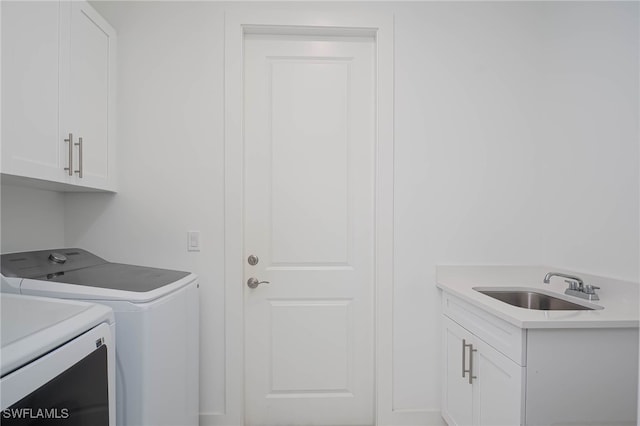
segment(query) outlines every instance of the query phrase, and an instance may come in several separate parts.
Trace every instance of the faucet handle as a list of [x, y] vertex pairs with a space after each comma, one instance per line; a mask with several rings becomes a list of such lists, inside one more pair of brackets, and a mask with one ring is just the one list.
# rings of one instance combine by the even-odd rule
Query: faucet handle
[[564, 281], [569, 284], [569, 289], [574, 290], [578, 290], [578, 282], [574, 280], [568, 280], [570, 279], [564, 280]]
[[591, 285], [586, 285], [585, 288], [584, 292], [587, 294], [595, 294], [595, 290], [600, 289], [600, 287]]

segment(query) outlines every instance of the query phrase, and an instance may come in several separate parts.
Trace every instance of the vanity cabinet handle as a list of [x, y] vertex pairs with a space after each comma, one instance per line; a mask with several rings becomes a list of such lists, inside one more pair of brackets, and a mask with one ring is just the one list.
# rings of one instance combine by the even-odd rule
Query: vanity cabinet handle
[[466, 368], [466, 341], [464, 338], [462, 341], [462, 377], [464, 378], [467, 371]]
[[[469, 384], [473, 384], [473, 379], [476, 379], [478, 377], [473, 375], [473, 353], [478, 350], [474, 349], [472, 344], [467, 344], [465, 338], [462, 341], [462, 377], [464, 378], [466, 373], [469, 373], [468, 381], [469, 379]], [[466, 348], [469, 347], [469, 369], [466, 369]]]

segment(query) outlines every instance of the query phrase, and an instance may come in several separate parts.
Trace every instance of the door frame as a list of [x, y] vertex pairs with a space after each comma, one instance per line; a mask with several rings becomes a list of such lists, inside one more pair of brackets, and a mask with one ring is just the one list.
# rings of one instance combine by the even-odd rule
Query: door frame
[[376, 139], [375, 144], [374, 247], [374, 338], [375, 342], [374, 413], [375, 424], [387, 424], [393, 413], [392, 366], [394, 221], [393, 212], [394, 174], [394, 62], [393, 50], [394, 23], [392, 14], [359, 10], [351, 12], [337, 9], [332, 11], [286, 10], [235, 10], [225, 12], [225, 43], [224, 104], [225, 108], [224, 175], [224, 216], [225, 232], [224, 239], [225, 339], [225, 390], [224, 413], [216, 417], [212, 424], [244, 425], [244, 319], [243, 174], [243, 47], [245, 34], [337, 35], [344, 36], [373, 36], [375, 44]]

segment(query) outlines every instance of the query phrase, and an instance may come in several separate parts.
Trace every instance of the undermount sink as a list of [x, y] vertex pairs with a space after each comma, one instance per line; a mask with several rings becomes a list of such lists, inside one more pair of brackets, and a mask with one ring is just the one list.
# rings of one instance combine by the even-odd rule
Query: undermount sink
[[501, 290], [474, 288], [474, 290], [508, 304], [518, 307], [537, 310], [593, 310], [602, 308], [597, 306], [591, 307], [575, 303], [546, 294], [527, 289], [514, 290], [510, 289]]

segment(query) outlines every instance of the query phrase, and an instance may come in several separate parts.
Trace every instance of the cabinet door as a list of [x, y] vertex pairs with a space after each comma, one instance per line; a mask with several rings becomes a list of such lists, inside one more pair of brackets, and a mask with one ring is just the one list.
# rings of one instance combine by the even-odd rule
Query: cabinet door
[[[444, 366], [442, 415], [449, 425], [508, 426], [523, 424], [524, 390], [523, 384], [524, 368], [449, 318], [443, 316], [443, 354]], [[470, 370], [473, 376], [472, 383], [469, 382], [469, 371], [463, 375], [463, 370]]]
[[467, 426], [473, 424], [473, 388], [469, 381], [469, 374], [467, 373], [463, 376], [463, 369], [468, 369], [469, 363], [469, 347], [464, 347], [464, 343], [469, 344], [473, 343], [473, 335], [453, 321], [444, 315], [443, 320], [443, 361], [444, 365], [443, 378], [442, 415], [449, 425]]
[[473, 381], [473, 410], [474, 424], [479, 425], [505, 426], [523, 425], [524, 403], [524, 389], [523, 385], [524, 369], [513, 361], [477, 337], [474, 342], [473, 365], [474, 373], [476, 377]]
[[65, 148], [64, 138], [60, 131], [58, 108], [60, 99], [59, 41], [61, 36], [59, 27], [60, 3], [48, 1], [36, 2], [20, 2], [4, 1], [0, 4], [1, 9], [2, 71], [2, 173], [60, 182], [65, 180], [65, 173], [63, 169], [67, 166], [68, 152]]
[[115, 48], [115, 31], [87, 2], [71, 2], [71, 16], [69, 40], [69, 95], [65, 125], [74, 135], [78, 144], [82, 137], [82, 146], [77, 145], [74, 157], [78, 159], [74, 166], [75, 184], [97, 188], [112, 189], [114, 176], [113, 127], [114, 118], [113, 107]]

